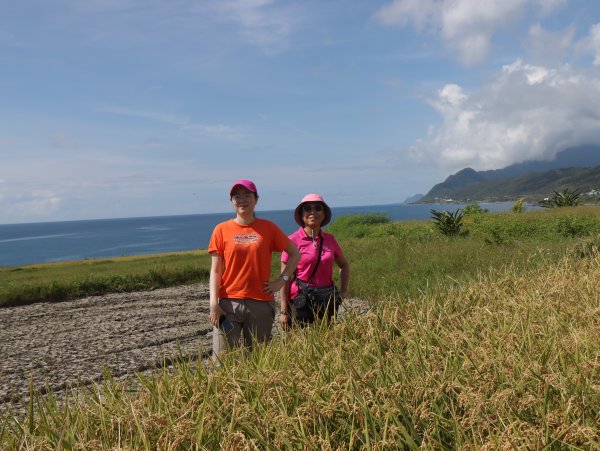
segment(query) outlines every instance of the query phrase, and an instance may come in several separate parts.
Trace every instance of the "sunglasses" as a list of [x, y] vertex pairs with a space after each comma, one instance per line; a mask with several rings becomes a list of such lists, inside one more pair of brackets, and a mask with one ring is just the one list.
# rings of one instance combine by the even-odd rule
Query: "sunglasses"
[[243, 192], [241, 193], [237, 193], [232, 195], [231, 198], [232, 200], [237, 201], [250, 198], [255, 194], [251, 192]]
[[302, 208], [303, 212], [308, 213], [312, 211], [319, 212], [323, 211], [323, 206], [320, 204], [304, 204]]

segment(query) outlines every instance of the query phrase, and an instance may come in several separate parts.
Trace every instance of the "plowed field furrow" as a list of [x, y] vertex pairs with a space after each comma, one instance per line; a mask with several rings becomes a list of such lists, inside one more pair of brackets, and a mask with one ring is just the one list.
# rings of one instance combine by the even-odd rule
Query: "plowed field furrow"
[[43, 393], [49, 388], [58, 395], [68, 387], [74, 384], [101, 380], [105, 368], [115, 377], [159, 367], [173, 358], [193, 358], [210, 350], [212, 331], [208, 318], [208, 289], [206, 285], [197, 284], [142, 292], [112, 294], [56, 303], [43, 303], [0, 309], [0, 404], [28, 396], [30, 379], [34, 388]]

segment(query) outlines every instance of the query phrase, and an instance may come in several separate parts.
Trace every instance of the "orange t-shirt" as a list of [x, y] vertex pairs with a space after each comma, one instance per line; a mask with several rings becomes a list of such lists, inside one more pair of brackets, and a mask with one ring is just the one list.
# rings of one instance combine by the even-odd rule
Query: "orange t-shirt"
[[263, 291], [263, 283], [270, 281], [270, 275], [272, 252], [282, 252], [291, 243], [289, 239], [278, 226], [267, 220], [256, 218], [250, 225], [239, 225], [234, 219], [218, 224], [215, 228], [211, 237], [208, 249], [208, 253], [216, 253], [223, 258], [223, 271], [220, 285], [219, 298], [229, 298], [240, 299], [247, 298], [264, 301], [274, 301], [274, 296]]

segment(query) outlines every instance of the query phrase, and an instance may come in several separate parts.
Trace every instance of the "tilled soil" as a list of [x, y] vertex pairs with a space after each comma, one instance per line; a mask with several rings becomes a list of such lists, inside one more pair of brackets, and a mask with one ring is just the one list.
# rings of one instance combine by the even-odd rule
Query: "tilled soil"
[[[0, 308], [0, 414], [8, 408], [20, 410], [20, 400], [29, 398], [30, 380], [35, 391], [44, 393], [50, 390], [60, 398], [68, 386], [102, 381], [104, 370], [109, 370], [113, 378], [122, 379], [139, 372], [146, 372], [161, 367], [172, 358], [185, 358], [208, 357], [212, 346], [212, 327], [209, 322], [209, 288], [205, 283], [139, 292], [110, 294], [57, 303], [40, 303], [16, 307]], [[344, 309], [364, 306], [359, 300], [345, 300]], [[277, 321], [274, 326], [274, 336], [278, 333]]]
[[42, 393], [49, 389], [58, 395], [71, 385], [102, 380], [104, 369], [109, 370], [113, 377], [118, 378], [161, 366], [167, 357], [195, 357], [211, 351], [212, 327], [209, 322], [209, 290], [205, 283], [148, 291], [102, 295], [57, 303], [41, 303], [0, 309], [0, 408], [30, 394], [30, 381], [34, 389]]

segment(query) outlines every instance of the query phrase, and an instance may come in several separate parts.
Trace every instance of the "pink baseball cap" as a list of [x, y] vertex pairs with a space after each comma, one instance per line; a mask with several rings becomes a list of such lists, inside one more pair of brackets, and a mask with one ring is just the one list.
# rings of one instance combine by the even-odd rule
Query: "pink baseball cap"
[[302, 219], [302, 210], [304, 203], [313, 202], [317, 202], [322, 204], [324, 208], [324, 219], [321, 226], [324, 226], [330, 222], [332, 216], [330, 207], [326, 204], [322, 196], [318, 194], [308, 194], [303, 197], [301, 201], [294, 211], [294, 218], [297, 224], [303, 227], [304, 223]]
[[242, 186], [249, 190], [257, 195], [257, 189], [255, 185], [252, 181], [244, 179], [240, 179], [235, 182], [232, 187], [230, 191], [230, 198], [233, 194], [234, 189], [238, 186]]

